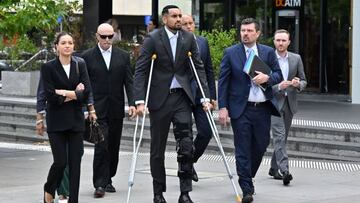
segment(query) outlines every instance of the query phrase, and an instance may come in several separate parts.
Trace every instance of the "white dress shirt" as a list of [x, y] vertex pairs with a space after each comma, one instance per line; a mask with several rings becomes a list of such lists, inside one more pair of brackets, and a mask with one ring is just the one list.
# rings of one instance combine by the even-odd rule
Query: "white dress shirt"
[[[175, 61], [176, 53], [177, 41], [179, 34], [177, 30], [176, 34], [175, 34], [168, 30], [168, 29], [165, 25], [165, 30], [168, 36], [170, 42], [173, 58], [174, 62]], [[181, 88], [181, 86], [177, 80], [175, 76], [174, 76], [171, 83], [170, 88], [170, 89], [177, 88]]]
[[[266, 98], [263, 92], [260, 88], [260, 87], [255, 84], [256, 83], [251, 82], [251, 85], [248, 100], [250, 102], [265, 102], [266, 100]], [[250, 47], [244, 46], [246, 55], [248, 57], [249, 52], [248, 49], [252, 49], [258, 57], [258, 50], [256, 44], [252, 47]]]
[[280, 56], [276, 50], [276, 52], [277, 58], [282, 72], [283, 78], [284, 81], [288, 80], [289, 69], [288, 56], [288, 51], [284, 57], [282, 57]]
[[109, 70], [111, 57], [112, 47], [111, 45], [110, 48], [106, 50], [104, 50], [100, 47], [99, 43], [98, 46], [100, 50], [106, 65], [108, 70]]
[[70, 74], [70, 64], [66, 64], [68, 65], [62, 65], [63, 68], [68, 78], [69, 78]]

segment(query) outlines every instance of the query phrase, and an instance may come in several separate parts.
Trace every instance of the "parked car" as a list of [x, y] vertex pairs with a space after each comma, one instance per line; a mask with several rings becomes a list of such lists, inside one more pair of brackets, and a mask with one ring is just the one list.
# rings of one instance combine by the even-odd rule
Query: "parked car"
[[13, 71], [14, 70], [10, 65], [3, 61], [0, 61], [0, 79], [0, 81], [2, 77], [1, 76], [2, 75], [1, 72], [4, 71]]

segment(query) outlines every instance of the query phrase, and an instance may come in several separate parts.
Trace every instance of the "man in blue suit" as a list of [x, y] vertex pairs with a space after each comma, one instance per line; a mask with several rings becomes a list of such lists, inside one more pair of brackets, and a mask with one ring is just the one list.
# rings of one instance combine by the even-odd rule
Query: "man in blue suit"
[[[201, 103], [202, 96], [197, 84], [195, 77], [192, 81], [192, 85], [195, 97], [196, 104], [192, 107], [192, 111], [194, 116], [198, 134], [197, 135], [194, 141], [194, 155], [193, 160], [195, 164], [202, 155], [207, 147], [212, 137], [212, 133], [210, 125], [207, 119], [206, 114]], [[203, 61], [207, 81], [210, 93], [212, 107], [215, 108], [216, 104], [216, 95], [215, 80], [212, 65], [211, 57], [208, 42], [206, 38], [201, 36], [194, 36], [198, 45], [201, 60]], [[195, 25], [193, 17], [190, 15], [182, 15], [182, 29], [193, 33], [195, 30]], [[196, 183], [198, 180], [197, 171], [193, 170], [193, 179]]]
[[[219, 119], [222, 124], [226, 124], [230, 116], [234, 135], [235, 152], [237, 173], [239, 177], [239, 183], [243, 193], [242, 203], [248, 203], [253, 201], [254, 187], [252, 180], [255, 176], [270, 140], [270, 134], [271, 114], [280, 116], [275, 105], [271, 100], [273, 98], [272, 91], [272, 86], [282, 81], [282, 74], [274, 50], [270, 47], [256, 43], [260, 33], [260, 27], [258, 21], [252, 18], [242, 20], [240, 29], [241, 43], [237, 44], [226, 49], [220, 67], [220, 75], [218, 87], [219, 95]], [[257, 75], [252, 78], [243, 71], [244, 66], [248, 56], [252, 52], [258, 56], [270, 67], [272, 71], [269, 75], [256, 71]], [[266, 89], [262, 90], [258, 85], [262, 85]]]

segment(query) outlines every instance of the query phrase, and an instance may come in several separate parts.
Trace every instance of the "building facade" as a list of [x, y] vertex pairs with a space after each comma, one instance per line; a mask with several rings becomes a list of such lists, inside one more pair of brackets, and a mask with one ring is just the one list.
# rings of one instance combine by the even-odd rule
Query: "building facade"
[[196, 0], [194, 4], [193, 12], [200, 22], [199, 27], [204, 30], [238, 28], [239, 22], [246, 17], [252, 17], [256, 18], [260, 21], [262, 29], [262, 41], [271, 43], [271, 39], [275, 30], [281, 28], [289, 30], [291, 34], [291, 51], [298, 53], [302, 56], [306, 73], [308, 80], [308, 86], [307, 91], [315, 93], [349, 95], [353, 102], [359, 103], [358, 92], [352, 88], [356, 81], [360, 80], [352, 55], [357, 53], [352, 50], [352, 46], [356, 39], [355, 35], [360, 32], [354, 32], [356, 13], [351, 11], [356, 9], [358, 2], [354, 0], [263, 0]]
[[[223, 29], [238, 28], [241, 20], [247, 17], [253, 17], [259, 20], [262, 28], [261, 41], [272, 45], [272, 37], [275, 30], [281, 28], [289, 30], [291, 34], [291, 45], [290, 50], [300, 54], [303, 60], [308, 82], [307, 92], [324, 95], [341, 95], [343, 99], [360, 104], [360, 90], [356, 87], [360, 87], [360, 52], [356, 49], [360, 43], [360, 16], [359, 12], [360, 6], [360, 1], [352, 0], [150, 0], [131, 0], [112, 0], [112, 13], [118, 20], [125, 36], [131, 36], [135, 33], [145, 29], [144, 17], [148, 15], [157, 16], [165, 4], [175, 4], [180, 6], [184, 13], [193, 13], [198, 27], [202, 30]], [[90, 2], [94, 1], [84, 0]]]
[[193, 13], [199, 21], [199, 28], [205, 30], [238, 28], [240, 21], [247, 17], [253, 17], [259, 19], [262, 29], [262, 41], [271, 44], [271, 39], [275, 30], [282, 28], [290, 31], [292, 44], [290, 50], [301, 55], [304, 62], [304, 66], [308, 80], [308, 87], [306, 91], [313, 93], [343, 95], [354, 103], [360, 103], [360, 92], [357, 88], [360, 84], [360, 64], [359, 60], [360, 52], [355, 49], [359, 43], [360, 27], [360, 15], [354, 11], [359, 8], [359, 1], [351, 0], [237, 0], [194, 0], [193, 5]]

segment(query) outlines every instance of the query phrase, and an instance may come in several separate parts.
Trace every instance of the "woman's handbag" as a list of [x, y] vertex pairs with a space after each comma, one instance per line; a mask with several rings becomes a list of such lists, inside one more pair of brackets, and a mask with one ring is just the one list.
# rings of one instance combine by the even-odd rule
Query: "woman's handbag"
[[104, 141], [104, 135], [101, 129], [99, 123], [98, 125], [97, 121], [90, 121], [89, 119], [85, 119], [85, 127], [84, 140], [87, 141], [91, 143], [97, 144]]

